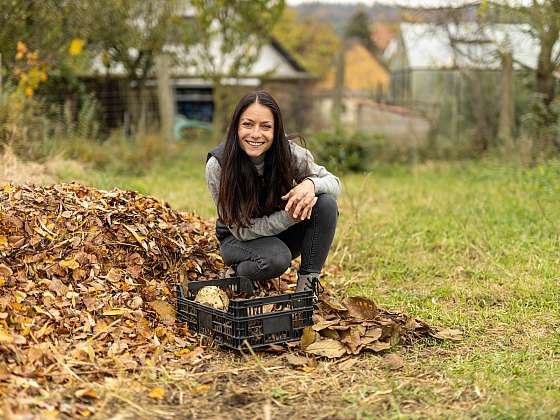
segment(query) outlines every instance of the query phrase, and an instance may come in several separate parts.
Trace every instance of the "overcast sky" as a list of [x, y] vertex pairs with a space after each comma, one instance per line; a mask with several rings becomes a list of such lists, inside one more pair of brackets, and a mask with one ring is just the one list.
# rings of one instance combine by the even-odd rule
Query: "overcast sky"
[[[359, 1], [353, 0], [323, 0], [320, 2], [335, 3], [356, 4], [360, 3], [368, 5], [375, 3], [379, 3], [395, 5], [412, 6], [416, 7], [420, 6], [429, 7], [438, 7], [468, 3], [474, 1], [456, 0], [384, 0], [380, 1], [370, 0]], [[288, 5], [297, 5], [303, 3], [309, 3], [317, 1], [315, 0], [287, 0]]]

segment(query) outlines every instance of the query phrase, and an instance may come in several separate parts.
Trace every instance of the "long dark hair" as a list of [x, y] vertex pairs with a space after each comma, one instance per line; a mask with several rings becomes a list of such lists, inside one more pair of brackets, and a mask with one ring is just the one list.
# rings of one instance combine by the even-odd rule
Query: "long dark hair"
[[[221, 167], [220, 185], [218, 199], [218, 216], [227, 225], [249, 226], [251, 218], [261, 217], [272, 213], [282, 208], [286, 203], [280, 198], [294, 186], [294, 181], [299, 182], [304, 178], [304, 174], [298, 174], [285, 131], [280, 109], [277, 103], [271, 95], [265, 91], [256, 91], [243, 96], [234, 110], [227, 134], [223, 156], [220, 163]], [[253, 103], [258, 103], [270, 109], [274, 117], [274, 135], [272, 144], [265, 154], [263, 178], [261, 178], [250, 158], [239, 145], [238, 130], [239, 121], [242, 114]]]

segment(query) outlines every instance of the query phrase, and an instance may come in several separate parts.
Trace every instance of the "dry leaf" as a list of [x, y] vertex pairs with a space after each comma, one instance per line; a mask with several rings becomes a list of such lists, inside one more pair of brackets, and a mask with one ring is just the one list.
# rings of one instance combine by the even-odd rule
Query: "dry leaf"
[[340, 342], [336, 340], [328, 339], [316, 341], [305, 348], [306, 352], [320, 356], [324, 356], [330, 358], [336, 358], [346, 354], [346, 347]]
[[165, 389], [161, 387], [158, 386], [158, 387], [153, 388], [148, 395], [148, 397], [154, 399], [158, 400], [162, 400], [164, 398], [165, 394]]
[[0, 275], [6, 275], [4, 276], [12, 275], [13, 273], [12, 269], [6, 265], [4, 264], [0, 264]]
[[157, 313], [161, 321], [166, 324], [173, 324], [176, 319], [176, 310], [172, 305], [167, 302], [161, 301], [154, 301], [148, 303]]
[[307, 357], [303, 356], [299, 356], [292, 353], [291, 353], [286, 356], [286, 361], [287, 361], [289, 365], [297, 367], [302, 366], [307, 366], [311, 360]]
[[97, 394], [96, 393], [93, 389], [89, 388], [84, 388], [86, 389], [81, 389], [76, 391], [74, 394], [77, 398], [88, 398], [93, 399], [97, 398]]
[[390, 353], [385, 355], [383, 359], [385, 367], [391, 370], [397, 370], [401, 369], [404, 365], [404, 362], [401, 356], [395, 353]]
[[463, 338], [463, 334], [461, 331], [456, 329], [445, 328], [441, 330], [437, 330], [436, 332], [432, 333], [431, 334], [432, 337], [444, 340], [461, 341]]
[[357, 362], [358, 360], [355, 358], [349, 356], [347, 359], [343, 359], [341, 362], [337, 363], [337, 370], [342, 371], [351, 369]]
[[308, 346], [316, 341], [317, 337], [317, 333], [310, 327], [305, 327], [302, 334], [300, 344], [301, 342], [301, 348], [305, 350]]
[[126, 314], [130, 312], [130, 309], [126, 308], [116, 308], [112, 309], [104, 310], [102, 314], [105, 316], [120, 316]]
[[377, 307], [373, 301], [369, 299], [364, 297], [355, 296], [353, 297], [346, 297], [343, 301], [344, 306], [348, 309], [350, 316], [361, 319], [374, 319], [378, 313]]
[[365, 346], [366, 349], [372, 350], [376, 352], [380, 352], [389, 349], [392, 345], [388, 342], [386, 342], [376, 341]]

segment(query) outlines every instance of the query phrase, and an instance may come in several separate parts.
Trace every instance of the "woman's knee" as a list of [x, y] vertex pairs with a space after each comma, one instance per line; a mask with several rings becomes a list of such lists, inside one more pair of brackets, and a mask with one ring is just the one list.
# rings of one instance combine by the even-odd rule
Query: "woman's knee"
[[288, 247], [283, 244], [279, 246], [272, 249], [267, 249], [266, 254], [259, 258], [258, 266], [265, 278], [272, 278], [277, 277], [284, 273], [291, 265], [291, 253]]
[[317, 196], [317, 201], [313, 209], [319, 214], [336, 218], [338, 214], [338, 208], [336, 200], [334, 196], [330, 194], [321, 194]]

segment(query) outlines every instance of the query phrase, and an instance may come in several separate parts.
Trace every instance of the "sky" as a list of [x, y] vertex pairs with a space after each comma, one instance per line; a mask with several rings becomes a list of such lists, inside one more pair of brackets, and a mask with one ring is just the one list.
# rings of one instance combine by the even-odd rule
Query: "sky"
[[[353, 0], [321, 0], [321, 2], [332, 3], [356, 4], [360, 3], [368, 5], [375, 3], [380, 3], [392, 5], [397, 5], [417, 7], [439, 7], [469, 3], [475, 1], [455, 0], [365, 0], [361, 1]], [[297, 5], [303, 3], [310, 3], [317, 0], [287, 0], [288, 5]]]

